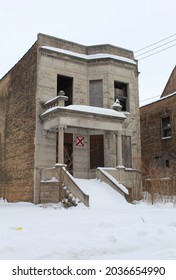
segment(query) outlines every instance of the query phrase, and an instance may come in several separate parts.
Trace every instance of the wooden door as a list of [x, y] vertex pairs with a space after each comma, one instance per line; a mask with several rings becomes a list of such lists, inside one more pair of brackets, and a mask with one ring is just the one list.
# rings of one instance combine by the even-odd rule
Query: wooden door
[[96, 169], [98, 167], [104, 167], [104, 139], [103, 135], [91, 135], [90, 138], [90, 169]]

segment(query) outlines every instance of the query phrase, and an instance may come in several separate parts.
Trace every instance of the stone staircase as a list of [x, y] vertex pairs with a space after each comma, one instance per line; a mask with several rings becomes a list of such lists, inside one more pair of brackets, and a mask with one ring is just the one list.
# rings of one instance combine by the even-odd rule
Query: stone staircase
[[88, 208], [89, 204], [89, 196], [82, 191], [79, 187], [74, 179], [74, 178], [66, 169], [64, 165], [60, 164], [56, 164], [55, 167], [49, 168], [48, 168], [41, 170], [40, 191], [40, 203], [49, 203], [51, 202], [56, 203], [61, 202], [65, 208], [66, 207], [75, 206], [80, 202], [84, 203]]
[[[45, 169], [41, 170], [40, 193], [40, 203], [56, 203], [61, 202], [65, 208], [75, 206], [81, 201], [85, 206], [89, 207], [89, 196], [83, 191], [79, 185], [79, 180], [75, 179], [66, 169], [66, 166], [62, 164], [56, 164], [55, 167]], [[134, 170], [125, 170], [123, 166], [118, 168], [97, 168], [96, 173], [96, 177], [98, 180], [103, 181], [108, 184], [108, 185], [119, 193], [126, 198], [126, 200], [130, 202], [130, 194], [132, 189], [132, 182], [140, 183], [140, 173], [138, 173]]]

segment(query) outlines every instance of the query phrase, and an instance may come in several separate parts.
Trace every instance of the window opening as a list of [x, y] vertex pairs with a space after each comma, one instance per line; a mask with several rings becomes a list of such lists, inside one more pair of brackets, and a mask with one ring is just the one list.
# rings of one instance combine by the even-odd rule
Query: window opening
[[166, 160], [165, 162], [166, 168], [167, 168], [171, 167], [169, 165], [169, 160]]
[[167, 117], [163, 117], [161, 120], [162, 130], [162, 138], [172, 137], [171, 136], [171, 127], [170, 118], [168, 115]]
[[68, 101], [65, 102], [65, 106], [71, 105], [73, 102], [73, 78], [71, 77], [60, 75], [58, 75], [57, 78], [57, 96], [58, 94], [62, 89], [65, 93], [65, 97], [66, 96], [68, 97]]
[[120, 103], [120, 104], [122, 107], [122, 111], [128, 111], [129, 109], [128, 98], [128, 94], [127, 90], [128, 88], [128, 84], [122, 83], [124, 82], [119, 82], [115, 81], [114, 84], [114, 100], [115, 102], [117, 98], [118, 99]]

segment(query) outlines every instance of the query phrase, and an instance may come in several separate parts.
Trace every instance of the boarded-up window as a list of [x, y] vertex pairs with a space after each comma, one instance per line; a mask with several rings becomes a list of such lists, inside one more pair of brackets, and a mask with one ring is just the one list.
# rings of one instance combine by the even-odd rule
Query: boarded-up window
[[132, 163], [131, 148], [131, 137], [129, 136], [124, 136], [123, 134], [122, 139], [122, 158], [124, 167], [130, 168], [132, 167]]
[[104, 139], [103, 135], [91, 135], [90, 138], [90, 169], [94, 169], [98, 167], [103, 167], [104, 165]]
[[90, 102], [90, 106], [101, 107], [103, 107], [103, 93], [102, 80], [92, 80], [90, 81], [89, 82], [89, 86]]

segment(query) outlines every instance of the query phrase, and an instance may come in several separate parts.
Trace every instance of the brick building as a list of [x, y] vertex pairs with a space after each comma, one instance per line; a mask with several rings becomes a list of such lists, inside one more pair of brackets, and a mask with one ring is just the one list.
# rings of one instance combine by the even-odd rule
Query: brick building
[[0, 81], [0, 195], [10, 201], [30, 201], [36, 203], [41, 202], [41, 180], [43, 170], [53, 167], [58, 163], [67, 164], [67, 168], [74, 177], [85, 178], [95, 178], [98, 172], [97, 168], [102, 166], [102, 173], [107, 172], [126, 186], [131, 194], [140, 183], [139, 163], [140, 159], [140, 136], [138, 90], [138, 74], [137, 63], [134, 59], [133, 52], [125, 49], [110, 45], [85, 46], [39, 33], [37, 40], [22, 58]]
[[164, 89], [159, 100], [151, 103], [140, 108], [141, 124], [141, 155], [143, 167], [143, 171], [144, 187], [146, 183], [146, 180], [155, 179], [160, 180], [160, 184], [163, 184], [164, 188], [169, 185], [173, 187], [175, 183], [176, 165], [176, 66], [172, 72]]

